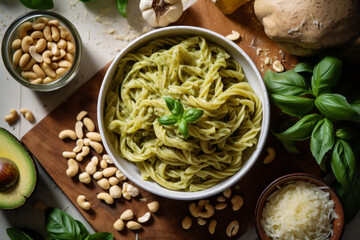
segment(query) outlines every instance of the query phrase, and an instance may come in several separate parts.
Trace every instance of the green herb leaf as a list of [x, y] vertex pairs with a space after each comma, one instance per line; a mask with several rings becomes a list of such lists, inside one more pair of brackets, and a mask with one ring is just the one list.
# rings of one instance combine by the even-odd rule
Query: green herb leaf
[[315, 104], [319, 111], [325, 116], [330, 119], [337, 120], [346, 120], [351, 121], [360, 122], [360, 116], [357, 112], [349, 103], [344, 96], [338, 94], [326, 93], [321, 95], [315, 99]]
[[128, 0], [116, 0], [116, 5], [119, 12], [122, 16], [126, 18], [127, 16], [127, 11], [126, 13], [127, 5]]
[[178, 122], [179, 118], [179, 117], [172, 115], [167, 115], [160, 117], [158, 120], [159, 123], [163, 125], [168, 126], [174, 125]]
[[285, 72], [280, 73], [276, 73], [269, 70], [266, 73], [264, 77], [264, 81], [268, 90], [270, 94], [293, 95], [298, 96], [310, 93], [309, 88], [304, 77], [296, 72], [292, 69]]
[[89, 232], [88, 231], [82, 223], [83, 222], [81, 222], [77, 220], [75, 220], [78, 225], [80, 229], [80, 234], [82, 239], [83, 238], [89, 235]]
[[290, 141], [299, 141], [307, 139], [311, 136], [313, 130], [316, 125], [321, 118], [321, 116], [317, 114], [309, 114], [311, 115], [306, 115], [293, 125], [284, 131], [280, 133], [274, 133], [277, 138], [281, 140]]
[[97, 232], [99, 233], [95, 233], [90, 235], [85, 238], [85, 240], [113, 240], [113, 234], [105, 232]]
[[164, 97], [165, 102], [167, 106], [170, 111], [170, 112], [174, 109], [175, 105], [175, 100], [169, 97]]
[[180, 133], [183, 135], [186, 140], [188, 137], [188, 125], [185, 119], [181, 118], [181, 120], [179, 122], [178, 128]]
[[46, 228], [49, 234], [49, 236], [55, 239], [70, 240], [82, 239], [81, 238], [81, 228], [75, 220], [69, 215], [67, 213], [56, 208], [49, 208], [46, 212], [45, 218], [46, 224]]
[[295, 66], [294, 71], [297, 73], [302, 73], [304, 72], [313, 73], [313, 67], [312, 65], [308, 63], [302, 62], [303, 63], [299, 63]]
[[355, 134], [354, 129], [346, 127], [342, 128], [340, 128], [336, 130], [335, 135], [338, 138], [344, 140], [350, 140], [354, 138], [355, 136]]
[[335, 144], [331, 160], [331, 167], [335, 177], [339, 183], [343, 186], [344, 189], [349, 189], [351, 185], [351, 184], [354, 180], [356, 167], [356, 160], [350, 144], [343, 140], [339, 139], [338, 139]]
[[203, 110], [192, 108], [193, 109], [189, 109], [184, 112], [183, 117], [184, 118], [186, 122], [190, 123], [194, 122], [200, 118], [201, 118], [204, 112]]
[[184, 109], [182, 103], [181, 105], [180, 101], [176, 100], [174, 100], [174, 107], [171, 111], [172, 114], [179, 117], [183, 117], [182, 116], [184, 112]]
[[281, 109], [283, 113], [285, 113], [291, 116], [301, 117], [307, 114], [314, 108], [315, 104], [313, 99], [303, 97], [288, 95], [272, 94], [271, 93], [270, 98], [275, 105]]
[[20, 0], [21, 3], [26, 7], [32, 9], [41, 9], [43, 10], [48, 9], [52, 9], [54, 6], [54, 4], [52, 0]]
[[331, 88], [335, 86], [337, 83], [341, 75], [342, 61], [339, 59], [335, 57], [331, 56], [327, 56], [322, 59], [314, 68], [313, 75], [311, 81], [311, 85], [313, 94], [316, 96], [320, 96], [321, 94], [330, 92]]
[[20, 230], [15, 228], [7, 228], [6, 231], [8, 235], [11, 240], [35, 240], [32, 238], [27, 234]]
[[325, 169], [324, 157], [326, 153], [328, 153], [332, 148], [335, 142], [335, 136], [333, 124], [327, 119], [325, 118], [321, 120], [320, 120], [314, 128], [313, 132], [312, 133], [310, 143], [310, 147], [312, 154], [315, 158], [318, 164], [324, 169]]

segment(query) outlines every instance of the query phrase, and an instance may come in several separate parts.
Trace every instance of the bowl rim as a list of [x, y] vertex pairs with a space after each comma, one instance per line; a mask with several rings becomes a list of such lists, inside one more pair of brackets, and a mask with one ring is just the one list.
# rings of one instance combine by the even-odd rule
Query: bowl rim
[[330, 199], [335, 202], [335, 210], [338, 218], [333, 220], [333, 229], [338, 231], [333, 231], [334, 235], [329, 238], [329, 240], [336, 240], [341, 239], [342, 235], [343, 235], [345, 223], [343, 206], [339, 197], [333, 188], [323, 179], [312, 174], [308, 173], [301, 173], [292, 173], [281, 176], [272, 181], [262, 192], [259, 197], [257, 201], [254, 213], [254, 217], [255, 225], [256, 232], [259, 238], [263, 240], [273, 240], [267, 236], [263, 228], [261, 223], [262, 215], [262, 211], [266, 204], [268, 197], [277, 190], [278, 190], [278, 186], [291, 182], [300, 181], [310, 182], [318, 186], [323, 186], [327, 188], [321, 189], [330, 193]]
[[[5, 67], [9, 73], [17, 82], [26, 87], [35, 91], [43, 92], [47, 92], [56, 90], [61, 88], [66, 85], [76, 76], [80, 69], [80, 63], [81, 65], [83, 51], [82, 46], [82, 41], [80, 35], [78, 31], [71, 21], [65, 17], [55, 12], [46, 10], [34, 10], [25, 13], [17, 17], [13, 20], [4, 33], [1, 45], [1, 52], [3, 60]], [[16, 30], [21, 24], [34, 18], [39, 18], [42, 17], [48, 17], [56, 19], [60, 21], [69, 31], [73, 36], [75, 47], [74, 60], [70, 68], [64, 75], [52, 82], [47, 84], [33, 84], [24, 79], [18, 74], [16, 69], [12, 65], [12, 56], [9, 56], [9, 50], [11, 47], [12, 40], [16, 34]]]
[[[270, 106], [266, 88], [261, 75], [255, 64], [251, 59], [238, 45], [221, 35], [208, 29], [198, 27], [178, 25], [180, 26], [170, 26], [153, 30], [141, 36], [127, 45], [115, 58], [107, 70], [100, 88], [97, 105], [97, 119], [99, 127], [99, 131], [102, 137], [104, 147], [113, 160], [114, 158], [114, 163], [118, 168], [130, 180], [147, 191], [156, 195], [167, 198], [178, 200], [193, 200], [205, 198], [212, 196], [225, 190], [237, 182], [248, 172], [258, 159], [265, 145], [269, 130], [270, 120]], [[259, 136], [259, 140], [251, 156], [240, 170], [232, 176], [220, 182], [222, 184], [220, 188], [217, 184], [207, 189], [193, 192], [179, 191], [167, 189], [154, 182], [158, 187], [158, 189], [146, 186], [145, 180], [139, 180], [128, 174], [117, 160], [106, 141], [106, 134], [104, 131], [103, 113], [104, 109], [104, 104], [102, 105], [109, 87], [109, 82], [111, 82], [116, 70], [116, 66], [118, 62], [123, 56], [129, 52], [135, 51], [145, 44], [161, 35], [160, 37], [167, 37], [176, 35], [180, 35], [181, 31], [186, 31], [186, 35], [200, 35], [206, 38], [212, 37], [227, 44], [227, 48], [235, 49], [248, 64], [256, 78], [263, 96], [263, 99], [261, 99], [263, 111], [262, 126]], [[162, 190], [159, 192], [156, 190]]]

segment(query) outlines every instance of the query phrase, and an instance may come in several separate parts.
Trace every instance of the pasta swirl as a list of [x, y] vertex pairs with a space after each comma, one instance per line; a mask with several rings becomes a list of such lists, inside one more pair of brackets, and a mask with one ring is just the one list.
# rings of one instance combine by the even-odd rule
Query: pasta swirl
[[[128, 53], [119, 61], [117, 71], [106, 96], [105, 127], [120, 156], [136, 164], [144, 180], [152, 180], [169, 189], [187, 191], [197, 191], [206, 189], [235, 174], [243, 165], [246, 160], [246, 151], [251, 151], [251, 147], [257, 144], [262, 118], [262, 105], [260, 100], [246, 80], [240, 64], [218, 45], [208, 42], [201, 35], [192, 37], [164, 38], [155, 40], [135, 53]], [[159, 124], [157, 119], [170, 113], [163, 98], [165, 95], [181, 102], [185, 109], [194, 108], [203, 109], [204, 115], [194, 123], [189, 124], [189, 136], [186, 140], [178, 131], [177, 126], [164, 126]]]

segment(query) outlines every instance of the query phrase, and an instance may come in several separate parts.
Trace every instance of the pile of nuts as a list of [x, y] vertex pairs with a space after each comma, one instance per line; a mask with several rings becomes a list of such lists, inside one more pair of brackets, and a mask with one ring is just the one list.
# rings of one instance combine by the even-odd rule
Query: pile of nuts
[[49, 19], [45, 17], [41, 17], [32, 22], [27, 21], [21, 24], [18, 29], [18, 38], [12, 42], [12, 49], [14, 50], [13, 59], [13, 66], [21, 68], [21, 76], [26, 79], [31, 83], [36, 84], [45, 84], [50, 83], [64, 75], [71, 68], [74, 58], [75, 48], [73, 36], [64, 26], [60, 25], [59, 21], [55, 19]]
[[[193, 220], [192, 217], [196, 219], [197, 223], [201, 226], [205, 225], [209, 222], [208, 226], [208, 230], [211, 235], [215, 233], [217, 222], [215, 219], [210, 219], [215, 215], [215, 211], [219, 211], [223, 210], [228, 207], [227, 199], [229, 199], [231, 203], [232, 209], [233, 211], [237, 211], [243, 206], [244, 200], [240, 195], [236, 195], [232, 196], [232, 192], [231, 188], [227, 188], [221, 195], [216, 198], [216, 205], [211, 204], [210, 199], [202, 199], [196, 202], [189, 203], [189, 211], [192, 216], [185, 216], [182, 221], [182, 226], [185, 230], [191, 228]], [[226, 235], [229, 237], [233, 237], [238, 233], [239, 227], [239, 223], [236, 219], [228, 224], [226, 231]]]
[[[110, 205], [114, 204], [115, 200], [123, 197], [126, 201], [139, 196], [139, 189], [127, 182], [125, 177], [121, 171], [116, 168], [112, 160], [108, 154], [103, 154], [104, 148], [101, 142], [101, 135], [95, 131], [95, 124], [87, 115], [87, 111], [82, 111], [76, 116], [75, 130], [69, 129], [62, 130], [59, 134], [59, 138], [63, 140], [69, 139], [76, 141], [76, 145], [72, 151], [64, 151], [62, 154], [67, 160], [68, 167], [65, 174], [70, 177], [78, 176], [79, 181], [84, 184], [90, 184], [93, 179], [97, 184], [104, 191], [97, 194], [97, 198], [105, 203]], [[134, 212], [130, 209], [126, 210], [114, 224], [113, 226], [117, 231], [121, 231], [126, 227], [132, 230], [137, 230], [143, 227], [141, 224], [146, 222], [151, 218], [151, 213], [155, 213], [159, 207], [159, 203], [155, 201], [148, 204], [148, 212], [134, 221]], [[83, 161], [91, 152], [91, 147], [98, 155], [102, 154], [101, 160], [96, 156], [92, 156], [90, 161], [86, 164], [85, 171], [79, 173], [80, 168], [78, 163]], [[85, 195], [79, 195], [77, 198], [77, 204], [86, 211], [91, 209], [91, 203], [87, 201]], [[128, 221], [125, 226], [124, 221]], [[86, 133], [83, 132], [85, 127]]]

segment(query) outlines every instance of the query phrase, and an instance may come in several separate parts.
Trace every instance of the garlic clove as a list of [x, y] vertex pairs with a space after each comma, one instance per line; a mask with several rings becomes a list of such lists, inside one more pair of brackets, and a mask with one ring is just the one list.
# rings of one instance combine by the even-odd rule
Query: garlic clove
[[183, 5], [181, 0], [141, 0], [139, 6], [141, 12], [143, 17], [151, 26], [156, 27], [163, 27], [168, 25], [178, 20], [183, 12]]

